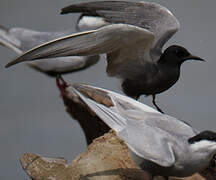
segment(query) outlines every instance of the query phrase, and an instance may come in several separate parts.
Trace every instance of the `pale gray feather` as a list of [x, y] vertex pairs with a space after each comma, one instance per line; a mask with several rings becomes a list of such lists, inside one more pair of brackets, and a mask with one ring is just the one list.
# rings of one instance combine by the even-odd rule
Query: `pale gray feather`
[[85, 104], [89, 106], [97, 115], [98, 116], [110, 127], [117, 132], [117, 133], [122, 131], [125, 127], [126, 126], [126, 122], [124, 118], [115, 111], [115, 107], [113, 108], [108, 108], [105, 106], [95, 102], [92, 99], [88, 98], [87, 98], [74, 88], [73, 90], [74, 90], [79, 97], [83, 100]]
[[118, 136], [124, 140], [133, 152], [138, 156], [156, 163], [161, 166], [165, 167], [169, 167], [173, 165], [175, 161], [175, 156], [173, 148], [175, 146], [179, 147], [182, 141], [178, 139], [184, 139], [185, 141], [189, 138], [195, 135], [194, 130], [187, 124], [181, 121], [169, 116], [160, 113], [155, 110], [132, 99], [104, 89], [94, 87], [87, 85], [80, 85], [85, 86], [95, 91], [97, 90], [106, 92], [106, 93], [111, 99], [114, 106], [108, 107], [102, 104], [100, 104], [82, 94], [79, 90], [75, 89], [74, 90], [88, 107], [94, 112], [106, 123], [117, 132]]
[[[151, 47], [154, 39], [154, 35], [149, 31], [132, 25], [118, 24], [108, 25], [98, 29], [75, 34], [61, 38], [55, 40], [42, 45], [35, 48], [27, 52], [10, 63], [6, 66], [8, 67], [14, 64], [25, 61], [29, 61], [37, 59], [70, 56], [81, 56], [94, 55], [106, 53], [108, 62], [107, 70], [110, 76], [114, 76], [114, 75], [122, 77], [133, 77], [137, 75], [137, 69], [130, 69], [130, 71], [125, 72], [125, 67], [128, 67], [132, 62], [134, 66], [141, 67], [141, 66], [146, 67], [146, 63], [151, 62], [151, 59], [149, 53]], [[137, 53], [139, 55], [137, 58]], [[144, 69], [140, 68], [142, 71]]]
[[68, 35], [74, 33], [72, 32], [74, 31], [70, 30], [59, 32], [41, 32], [29, 29], [23, 28], [13, 28], [7, 29], [2, 26], [0, 26], [0, 42], [3, 40], [7, 40], [8, 42], [13, 44], [17, 47], [24, 52], [30, 49], [42, 44], [60, 37]]
[[162, 52], [162, 48], [165, 43], [171, 38], [173, 34], [178, 31], [180, 25], [178, 21], [172, 13], [166, 8], [158, 4], [149, 2], [145, 2], [141, 1], [140, 2], [118, 1], [97, 1], [95, 2], [77, 3], [64, 8], [62, 10], [61, 14], [74, 13], [83, 13], [96, 16], [103, 17], [105, 22], [112, 23], [120, 23], [129, 24], [144, 28], [152, 32], [155, 36], [155, 40], [152, 49], [151, 53], [153, 60], [158, 60]]
[[[20, 55], [24, 53], [26, 51], [34, 47], [52, 40], [70, 34], [74, 31], [70, 30], [59, 32], [41, 32], [23, 28], [12, 28], [8, 29], [1, 25], [0, 28], [0, 44], [8, 48], [13, 50], [15, 52]], [[94, 64], [99, 60], [99, 56], [94, 56], [92, 57], [88, 56], [84, 57], [74, 56], [72, 57], [68, 57], [52, 58], [45, 61], [44, 60], [40, 60], [32, 62], [28, 62], [27, 65], [33, 68], [42, 72], [55, 74], [56, 73], [65, 73], [79, 70], [85, 68]]]

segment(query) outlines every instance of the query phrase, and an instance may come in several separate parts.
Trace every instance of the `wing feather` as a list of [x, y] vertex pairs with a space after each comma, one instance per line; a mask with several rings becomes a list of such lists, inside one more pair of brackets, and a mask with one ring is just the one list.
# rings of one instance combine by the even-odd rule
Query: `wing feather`
[[82, 94], [76, 87], [73, 87], [74, 92], [78, 95], [85, 104], [90, 107], [91, 110], [96, 113], [96, 115], [100, 117], [106, 124], [117, 132], [119, 132], [125, 128], [126, 124], [125, 119], [121, 117], [118, 113], [115, 112], [115, 107], [107, 107], [104, 105], [98, 103]]
[[13, 50], [14, 51], [18, 54], [22, 54], [23, 52], [21, 48], [21, 43], [19, 39], [18, 39], [10, 33], [10, 30], [1, 25], [0, 26], [0, 44], [8, 48]]
[[[40, 32], [28, 29], [22, 28], [12, 28], [8, 29], [1, 25], [0, 26], [0, 44], [14, 51], [18, 54], [21, 55], [25, 51], [29, 50], [31, 48], [56, 38], [62, 35], [66, 35], [70, 32], [69, 31], [55, 32]], [[56, 75], [56, 73], [66, 73], [83, 69], [88, 67], [94, 64], [99, 60], [99, 56], [94, 56], [88, 57], [90, 56], [84, 57], [74, 56], [72, 57], [68, 57], [52, 58], [46, 61], [40, 60], [32, 62], [28, 62], [27, 65], [34, 69], [38, 70], [38, 71], [47, 73], [50, 75]]]
[[[61, 38], [55, 40], [42, 45], [35, 48], [27, 52], [8, 64], [6, 67], [25, 61], [29, 61], [37, 59], [52, 58], [56, 57], [71, 56], [81, 56], [101, 54], [105, 53], [110, 54], [118, 52], [118, 56], [112, 56], [108, 61], [108, 72], [113, 75], [120, 74], [121, 77], [121, 72], [131, 61], [138, 65], [145, 65], [145, 62], [143, 62], [143, 57], [148, 57], [145, 59], [150, 59], [149, 53], [152, 43], [154, 39], [154, 35], [147, 30], [135, 26], [122, 24], [116, 24], [114, 25], [109, 25], [96, 30], [89, 31], [75, 34]], [[135, 71], [128, 75], [132, 76], [132, 73], [136, 74], [137, 72]], [[137, 52], [139, 55], [137, 58]]]
[[187, 124], [172, 117], [162, 114], [151, 108], [130, 98], [124, 96], [101, 88], [97, 88], [92, 86], [86, 85], [79, 85], [90, 89], [96, 93], [101, 93], [102, 90], [112, 101], [112, 106], [108, 107], [95, 101], [82, 94], [82, 92], [77, 89], [75, 91], [78, 95], [89, 108], [94, 112], [106, 123], [117, 132], [118, 136], [124, 140], [132, 151], [134, 153], [141, 158], [149, 160], [154, 162], [162, 166], [169, 167], [173, 165], [175, 161], [175, 157], [173, 147], [177, 145], [183, 141], [189, 137], [193, 137], [195, 133], [191, 127]]
[[93, 1], [95, 2], [90, 2], [74, 4], [66, 7], [62, 9], [61, 14], [74, 13], [85, 13], [89, 15], [94, 15], [101, 17], [103, 17], [106, 22], [113, 23], [122, 23], [129, 24], [141, 27], [149, 30], [155, 35], [155, 39], [151, 53], [153, 58], [156, 59], [161, 55], [163, 45], [171, 38], [173, 34], [178, 31], [180, 25], [178, 21], [174, 15], [166, 8], [158, 4], [149, 2], [140, 2], [118, 1]]

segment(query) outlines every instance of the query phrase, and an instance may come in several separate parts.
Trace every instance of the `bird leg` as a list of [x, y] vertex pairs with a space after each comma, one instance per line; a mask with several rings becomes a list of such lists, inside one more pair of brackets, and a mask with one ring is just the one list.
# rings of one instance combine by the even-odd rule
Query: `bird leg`
[[156, 97], [155, 95], [152, 95], [153, 99], [152, 102], [158, 111], [162, 113], [163, 114], [165, 114], [159, 107], [156, 103], [155, 101]]
[[69, 86], [65, 80], [60, 76], [62, 75], [57, 75], [56, 78], [56, 84], [60, 91], [61, 96], [63, 97], [64, 92], [65, 88], [67, 88]]

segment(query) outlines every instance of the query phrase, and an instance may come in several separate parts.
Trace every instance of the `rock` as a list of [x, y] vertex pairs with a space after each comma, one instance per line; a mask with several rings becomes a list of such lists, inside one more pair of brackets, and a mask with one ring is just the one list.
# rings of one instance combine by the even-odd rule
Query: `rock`
[[[85, 151], [68, 164], [66, 164], [66, 160], [62, 158], [45, 158], [38, 155], [32, 154], [25, 154], [21, 157], [20, 161], [23, 168], [30, 177], [35, 180], [149, 180], [150, 178], [149, 174], [138, 168], [131, 158], [129, 154], [128, 149], [124, 142], [118, 138], [114, 132], [110, 130], [110, 132], [94, 140], [92, 144], [89, 145]], [[198, 174], [191, 177], [184, 179], [189, 180], [205, 180]], [[156, 177], [157, 180], [162, 178]]]

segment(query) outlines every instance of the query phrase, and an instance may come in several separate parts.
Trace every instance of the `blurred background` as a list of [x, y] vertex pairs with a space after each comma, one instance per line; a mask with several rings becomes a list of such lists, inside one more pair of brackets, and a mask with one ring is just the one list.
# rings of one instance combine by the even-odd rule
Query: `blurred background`
[[[86, 145], [83, 133], [77, 123], [71, 119], [69, 115], [65, 112], [65, 108], [55, 84], [55, 80], [33, 70], [26, 66], [22, 63], [6, 70], [3, 66], [17, 56], [13, 51], [0, 46], [0, 133], [0, 179], [9, 180], [14, 179], [18, 180], [29, 179], [19, 164], [19, 159], [25, 152], [36, 153], [44, 156], [65, 157], [69, 161], [85, 149]], [[181, 23], [181, 30], [165, 45], [178, 44], [184, 46], [192, 53], [205, 59], [207, 62], [185, 62], [181, 69], [182, 73], [179, 81], [169, 90], [162, 94], [157, 96], [157, 101], [160, 107], [168, 114], [188, 122], [195, 128], [199, 130], [216, 130], [216, 125], [215, 116], [216, 112], [215, 107], [216, 98], [215, 94], [216, 90], [216, 85], [215, 34], [216, 30], [215, 13], [216, 1], [190, 0], [153, 0], [171, 10]], [[13, 27], [25, 27], [40, 31], [58, 31], [70, 28], [74, 28], [78, 15], [59, 15], [60, 9], [74, 2], [69, 0], [6, 0], [0, 0], [0, 23], [8, 28]], [[117, 80], [113, 78], [108, 78], [105, 72], [105, 68], [106, 64], [105, 60], [101, 60], [98, 64], [84, 71], [66, 75], [64, 77], [69, 83], [78, 82], [82, 82], [120, 92], [120, 86]], [[140, 101], [151, 106], [151, 97], [142, 97]]]

